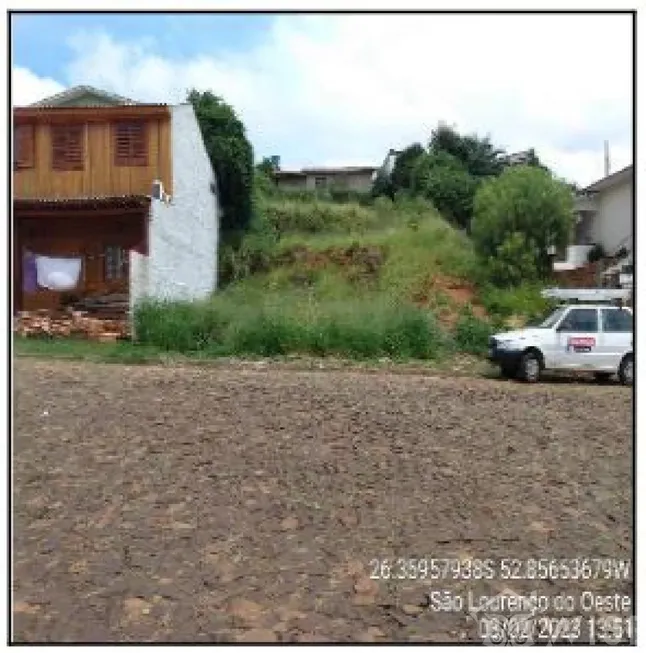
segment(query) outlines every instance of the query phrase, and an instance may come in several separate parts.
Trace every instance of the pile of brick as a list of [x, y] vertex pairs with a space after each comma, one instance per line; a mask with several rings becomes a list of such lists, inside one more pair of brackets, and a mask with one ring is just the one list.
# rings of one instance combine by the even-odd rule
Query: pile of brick
[[58, 313], [44, 309], [30, 312], [21, 312], [17, 315], [14, 326], [15, 333], [21, 337], [44, 338], [68, 338], [73, 337], [106, 342], [113, 342], [130, 337], [127, 319], [112, 320], [88, 316], [84, 311], [73, 311]]

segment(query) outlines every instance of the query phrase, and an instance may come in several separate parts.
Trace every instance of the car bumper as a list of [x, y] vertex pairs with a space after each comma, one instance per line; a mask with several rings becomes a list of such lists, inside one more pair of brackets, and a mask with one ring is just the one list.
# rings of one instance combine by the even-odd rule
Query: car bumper
[[492, 363], [500, 365], [514, 366], [519, 364], [522, 356], [522, 351], [514, 350], [490, 349], [489, 351], [488, 358]]

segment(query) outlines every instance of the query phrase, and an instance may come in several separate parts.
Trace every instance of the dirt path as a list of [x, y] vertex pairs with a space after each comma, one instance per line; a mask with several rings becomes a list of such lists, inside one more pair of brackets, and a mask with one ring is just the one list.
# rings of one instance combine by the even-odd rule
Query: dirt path
[[[493, 381], [379, 374], [186, 367], [131, 367], [18, 359], [15, 364], [14, 443], [14, 637], [16, 641], [457, 641], [478, 638], [476, 624], [462, 611], [441, 613], [428, 607], [430, 591], [450, 590], [455, 596], [493, 595], [507, 588], [521, 594], [578, 596], [583, 592], [631, 595], [631, 579], [527, 580], [503, 579], [502, 558], [632, 558], [632, 393], [624, 387], [562, 384], [531, 386]], [[394, 576], [424, 576], [423, 564], [415, 563], [416, 572], [399, 570], [396, 559], [462, 559], [462, 567], [443, 579], [369, 579], [377, 560], [389, 559]], [[493, 561], [496, 578], [453, 579], [479, 558]]]

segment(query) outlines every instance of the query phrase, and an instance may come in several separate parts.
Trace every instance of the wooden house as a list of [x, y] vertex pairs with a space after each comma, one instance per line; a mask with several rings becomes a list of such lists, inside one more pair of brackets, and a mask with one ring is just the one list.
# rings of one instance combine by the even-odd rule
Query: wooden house
[[131, 310], [140, 299], [193, 299], [206, 297], [216, 289], [219, 210], [217, 184], [191, 104], [169, 105], [140, 103], [83, 85], [29, 106], [13, 108], [13, 157], [13, 310], [59, 309], [71, 302], [118, 295]]

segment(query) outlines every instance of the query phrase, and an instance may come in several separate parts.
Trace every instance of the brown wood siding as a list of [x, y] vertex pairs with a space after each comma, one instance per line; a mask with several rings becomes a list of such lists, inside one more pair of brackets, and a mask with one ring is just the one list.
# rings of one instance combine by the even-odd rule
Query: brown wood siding
[[47, 220], [23, 218], [17, 220], [15, 243], [14, 278], [21, 277], [22, 257], [25, 250], [45, 256], [82, 256], [83, 262], [80, 285], [67, 294], [39, 288], [36, 292], [22, 292], [22, 286], [16, 284], [13, 289], [16, 294], [16, 307], [22, 310], [34, 310], [40, 308], [57, 308], [63, 295], [76, 295], [82, 297], [110, 292], [128, 292], [128, 275], [116, 281], [105, 278], [105, 249], [110, 246], [118, 246], [128, 250], [140, 244], [145, 222], [145, 214], [137, 215], [105, 217], [96, 218], [92, 214], [76, 217], [51, 218]]
[[149, 196], [153, 180], [161, 179], [167, 192], [172, 195], [170, 116], [162, 118], [156, 117], [148, 119], [148, 154], [146, 166], [115, 166], [115, 153], [113, 133], [113, 121], [96, 121], [84, 123], [84, 165], [82, 170], [54, 170], [52, 164], [52, 143], [51, 124], [44, 119], [36, 124], [34, 168], [14, 170], [14, 198], [49, 198], [92, 197], [142, 194]]

